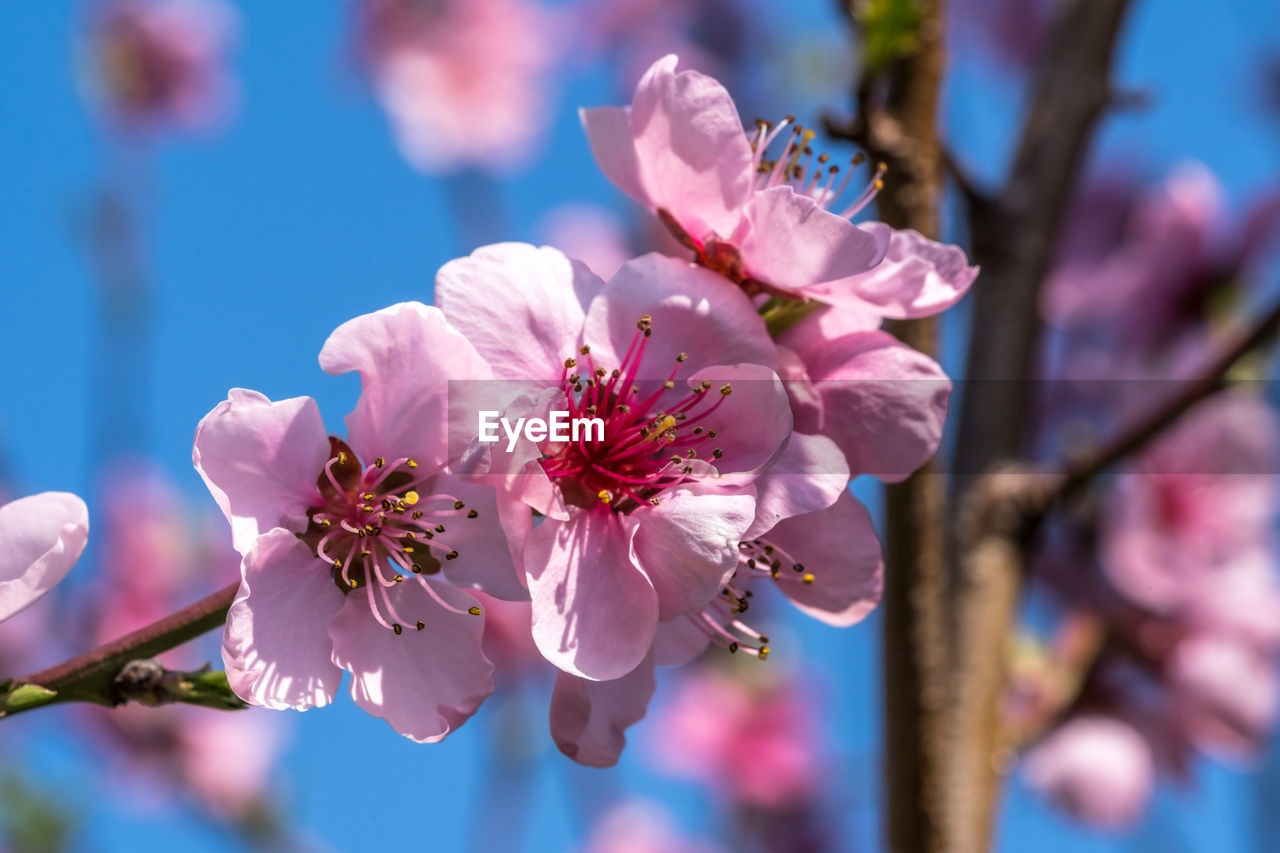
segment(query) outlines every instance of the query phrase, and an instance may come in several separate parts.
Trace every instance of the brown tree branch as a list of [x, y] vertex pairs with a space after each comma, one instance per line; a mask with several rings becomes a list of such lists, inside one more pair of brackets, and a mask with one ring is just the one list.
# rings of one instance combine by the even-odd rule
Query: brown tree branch
[[1020, 456], [1027, 423], [1040, 329], [1038, 306], [1040, 286], [1051, 261], [1060, 226], [1098, 121], [1111, 99], [1110, 69], [1119, 29], [1129, 0], [1070, 0], [1053, 29], [1031, 95], [1018, 149], [1004, 188], [988, 203], [969, 207], [973, 260], [983, 268], [973, 292], [972, 337], [966, 375], [969, 382], [959, 419], [956, 493], [962, 496], [957, 542], [955, 676], [945, 811], [948, 852], [990, 850], [1000, 784], [1008, 760], [997, 713], [1005, 682], [1005, 645], [1019, 594], [1025, 531], [1018, 479], [989, 474], [974, 487], [973, 475]]
[[1038, 509], [1041, 514], [1047, 513], [1058, 503], [1073, 496], [1108, 468], [1142, 450], [1194, 405], [1222, 388], [1224, 378], [1233, 366], [1245, 356], [1272, 341], [1280, 331], [1280, 300], [1250, 327], [1242, 332], [1201, 370], [1198, 375], [1110, 440], [1088, 453], [1069, 462], [1054, 489], [1043, 497], [1044, 504]]
[[121, 701], [120, 685], [117, 679], [129, 663], [148, 659], [219, 627], [224, 623], [239, 586], [238, 581], [158, 621], [50, 668], [14, 679], [6, 696], [10, 696], [26, 685], [43, 690], [26, 690], [27, 697], [0, 710], [1, 716], [68, 701], [82, 701], [111, 706]]
[[[883, 650], [885, 686], [887, 847], [896, 851], [927, 851], [945, 848], [941, 807], [945, 797], [946, 711], [946, 504], [945, 481], [935, 460], [903, 482], [886, 487], [886, 557]], [[828, 131], [853, 139], [889, 167], [877, 203], [880, 219], [896, 228], [910, 228], [932, 237], [939, 236], [939, 209], [943, 188], [943, 166], [936, 121], [944, 64], [944, 2], [925, 0], [916, 6], [921, 14], [915, 51], [890, 66], [884, 77], [864, 77], [857, 86], [857, 117], [845, 128], [828, 119]], [[901, 341], [922, 352], [936, 356], [938, 327], [934, 317], [892, 324], [892, 331]]]

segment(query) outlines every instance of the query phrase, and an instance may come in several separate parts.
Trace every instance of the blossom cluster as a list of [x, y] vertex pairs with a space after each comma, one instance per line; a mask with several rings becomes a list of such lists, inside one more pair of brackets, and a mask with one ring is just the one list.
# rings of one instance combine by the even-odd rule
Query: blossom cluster
[[[1275, 523], [1280, 511], [1272, 461], [1280, 447], [1280, 424], [1252, 381], [1237, 381], [1236, 386], [1199, 404], [1101, 489], [1092, 502], [1054, 526], [1040, 555], [1034, 579], [1048, 590], [1063, 616], [1048, 655], [1032, 655], [1014, 670], [1014, 719], [1057, 699], [1064, 681], [1080, 683], [1068, 710], [1025, 757], [1026, 780], [1076, 816], [1095, 826], [1118, 829], [1137, 820], [1150, 800], [1157, 773], [1186, 780], [1196, 752], [1245, 762], [1260, 750], [1280, 713], [1280, 687], [1274, 669], [1280, 654], [1280, 580], [1274, 571]], [[1048, 281], [1042, 307], [1054, 333], [1041, 416], [1047, 443], [1060, 445], [1062, 432], [1112, 428], [1149, 405], [1214, 353], [1229, 305], [1247, 300], [1248, 273], [1277, 229], [1276, 199], [1262, 198], [1238, 229], [1227, 228], [1223, 191], [1206, 167], [1187, 163], [1153, 189], [1095, 194], [1066, 241], [1068, 252]]]
[[[556, 249], [513, 243], [485, 246], [438, 271], [434, 306], [406, 302], [347, 321], [322, 346], [319, 364], [330, 374], [359, 373], [362, 390], [342, 437], [330, 436], [311, 397], [277, 400], [236, 388], [200, 422], [192, 460], [228, 520], [242, 563], [241, 585], [224, 632], [223, 657], [232, 690], [255, 706], [306, 709], [331, 703], [346, 671], [355, 703], [415, 741], [438, 741], [467, 720], [495, 688], [483, 641], [487, 600], [528, 601], [528, 636], [557, 674], [551, 704], [551, 733], [560, 750], [585, 765], [612, 765], [654, 691], [654, 667], [686, 662], [710, 646], [765, 659], [771, 646], [745, 615], [754, 597], [773, 589], [810, 616], [839, 627], [857, 623], [876, 605], [881, 591], [882, 552], [866, 510], [846, 488], [858, 474], [903, 479], [937, 450], [951, 386], [939, 366], [879, 329], [882, 319], [932, 314], [959, 300], [976, 275], [959, 250], [877, 223], [851, 222], [879, 188], [876, 176], [844, 202], [851, 175], [811, 149], [813, 134], [788, 120], [745, 130], [726, 89], [668, 56], [648, 69], [629, 108], [584, 109], [581, 117], [599, 165], [621, 189], [655, 214], [690, 251], [693, 259], [652, 253], [629, 260], [607, 281]], [[476, 434], [480, 411], [497, 412], [512, 422], [559, 411], [603, 421], [601, 441], [522, 438], [511, 453]]]

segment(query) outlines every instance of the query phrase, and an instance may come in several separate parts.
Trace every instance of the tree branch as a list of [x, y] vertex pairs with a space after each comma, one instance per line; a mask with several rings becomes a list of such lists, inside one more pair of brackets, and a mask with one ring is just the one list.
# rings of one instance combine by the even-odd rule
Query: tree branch
[[1038, 308], [1040, 286], [1051, 261], [1061, 222], [1080, 173], [1095, 126], [1111, 99], [1110, 69], [1118, 32], [1129, 0], [1073, 0], [1066, 5], [1051, 34], [1031, 96], [1018, 150], [1005, 186], [989, 204], [970, 205], [973, 260], [983, 268], [973, 294], [972, 334], [966, 376], [969, 381], [959, 419], [956, 493], [962, 495], [958, 535], [954, 707], [951, 722], [951, 752], [946, 783], [947, 850], [963, 853], [990, 850], [1000, 782], [1007, 762], [997, 710], [1005, 681], [1005, 642], [1016, 610], [1022, 567], [1024, 496], [1014, 487], [1020, 479], [987, 474], [974, 488], [973, 474], [1019, 456], [1027, 423], [1040, 328]]
[[[946, 585], [946, 483], [935, 460], [901, 483], [886, 486], [886, 554], [883, 655], [885, 679], [887, 842], [894, 851], [934, 851], [946, 847], [940, 808], [944, 800], [944, 761], [948, 747], [945, 727], [947, 658], [945, 597]], [[896, 228], [911, 228], [931, 237], [939, 237], [939, 209], [943, 188], [942, 155], [936, 126], [941, 80], [945, 65], [943, 0], [922, 0], [915, 5], [920, 15], [913, 52], [893, 62], [882, 75], [864, 75], [856, 87], [856, 117], [845, 127], [828, 118], [827, 131], [852, 139], [889, 167], [877, 203], [880, 219]], [[937, 354], [937, 320], [930, 318], [892, 324], [891, 331], [905, 344], [927, 354]]]
[[238, 581], [158, 621], [55, 666], [13, 680], [0, 705], [0, 717], [48, 705], [79, 700], [112, 707], [129, 698], [138, 698], [123, 690], [119, 677], [129, 664], [151, 658], [216, 628], [224, 623], [239, 586]]
[[1224, 378], [1233, 366], [1245, 356], [1270, 342], [1280, 331], [1280, 300], [1253, 325], [1243, 332], [1202, 370], [1199, 375], [1103, 445], [1068, 463], [1055, 488], [1044, 496], [1044, 505], [1038, 509], [1041, 514], [1047, 513], [1058, 503], [1076, 494], [1106, 469], [1143, 449], [1194, 405], [1222, 388]]

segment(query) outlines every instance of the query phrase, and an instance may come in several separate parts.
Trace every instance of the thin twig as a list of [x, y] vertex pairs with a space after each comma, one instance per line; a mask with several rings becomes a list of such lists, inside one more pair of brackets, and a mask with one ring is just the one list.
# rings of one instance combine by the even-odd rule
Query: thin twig
[[1103, 471], [1144, 448], [1194, 405], [1222, 388], [1224, 378], [1231, 368], [1245, 356], [1270, 342], [1280, 331], [1280, 300], [1273, 307], [1209, 363], [1199, 374], [1112, 439], [1089, 453], [1068, 464], [1056, 489], [1047, 496], [1042, 512], [1047, 512], [1060, 501], [1070, 497], [1086, 486]]
[[46, 701], [24, 704], [21, 710], [69, 701], [82, 701], [111, 706], [116, 704], [113, 689], [116, 677], [126, 665], [135, 660], [151, 658], [221, 626], [225, 620], [240, 584], [232, 584], [164, 618], [83, 654], [44, 670], [14, 679], [12, 686], [35, 685], [53, 693]]

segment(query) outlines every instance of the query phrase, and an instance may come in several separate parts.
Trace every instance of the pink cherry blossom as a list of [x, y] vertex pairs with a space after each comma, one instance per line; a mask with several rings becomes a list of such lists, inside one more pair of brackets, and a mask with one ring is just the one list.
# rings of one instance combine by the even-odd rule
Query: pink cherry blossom
[[[752, 134], [745, 133], [731, 96], [716, 80], [693, 71], [676, 72], [677, 57], [670, 55], [654, 63], [638, 85], [630, 108], [602, 107], [580, 112], [598, 165], [619, 188], [656, 214], [684, 245], [695, 252], [699, 263], [726, 276], [751, 294], [766, 293], [793, 298], [810, 298], [887, 317], [921, 316], [939, 311], [961, 298], [977, 274], [957, 248], [932, 243], [913, 231], [896, 232], [880, 223], [854, 224], [849, 220], [870, 202], [880, 186], [879, 173], [853, 200], [842, 203], [853, 169], [837, 184], [839, 169], [809, 147], [814, 134], [801, 128], [789, 117], [776, 125], [760, 122]], [[782, 148], [773, 160], [767, 153], [780, 142]]]
[[1042, 299], [1042, 312], [1049, 322], [1081, 339], [1099, 338], [1111, 350], [1134, 351], [1147, 357], [1187, 334], [1200, 334], [1224, 291], [1238, 286], [1241, 274], [1255, 267], [1280, 231], [1280, 199], [1273, 190], [1250, 204], [1235, 222], [1225, 191], [1214, 174], [1201, 163], [1189, 162], [1179, 165], [1162, 183], [1147, 189], [1129, 186], [1127, 197], [1116, 198], [1109, 187], [1100, 204], [1091, 193], [1075, 212], [1074, 230], [1087, 234], [1100, 217], [1099, 206], [1120, 210], [1121, 216], [1104, 209], [1101, 218], [1121, 220], [1104, 234], [1078, 243], [1047, 280]]
[[109, 118], [132, 130], [165, 126], [195, 128], [209, 125], [225, 114], [234, 93], [223, 63], [235, 26], [234, 10], [219, 0], [111, 0], [94, 10], [90, 45], [94, 92]]
[[0, 621], [8, 619], [40, 599], [62, 579], [81, 556], [88, 537], [88, 511], [83, 501], [76, 495], [63, 492], [46, 492], [12, 500], [0, 507]]
[[1079, 819], [1103, 829], [1120, 829], [1132, 824], [1144, 810], [1152, 790], [1155, 769], [1151, 746], [1133, 726], [1117, 718], [1089, 715], [1074, 718], [1049, 736], [1026, 757], [1024, 766], [1027, 783]]
[[416, 741], [438, 741], [467, 719], [492, 690], [491, 665], [481, 652], [482, 610], [460, 585], [475, 586], [503, 596], [523, 597], [500, 526], [493, 492], [447, 475], [447, 388], [450, 377], [486, 377], [490, 368], [436, 308], [406, 302], [347, 322], [333, 332], [320, 354], [321, 366], [330, 373], [360, 372], [363, 393], [347, 420], [347, 441], [328, 437], [314, 400], [297, 398], [275, 402], [256, 392], [236, 389], [200, 422], [192, 459], [231, 524], [235, 547], [244, 555], [241, 587], [229, 614], [222, 654], [233, 690], [248, 702], [269, 707], [305, 709], [331, 702], [344, 669], [352, 673], [351, 691], [357, 704]]
[[823, 737], [812, 697], [797, 678], [747, 679], [707, 667], [690, 670], [680, 681], [675, 694], [660, 710], [654, 722], [655, 759], [662, 768], [677, 775], [699, 780], [734, 802], [747, 807], [776, 810], [794, 808], [815, 796], [823, 780]]
[[551, 117], [546, 78], [556, 57], [554, 25], [549, 12], [530, 0], [441, 0], [427, 3], [410, 0], [360, 0], [358, 7], [361, 51], [380, 101], [389, 115], [401, 152], [415, 167], [430, 173], [468, 165], [503, 169], [526, 161]]
[[643, 719], [655, 689], [655, 667], [684, 665], [713, 643], [731, 652], [744, 651], [763, 660], [770, 653], [769, 638], [750, 626], [745, 615], [757, 593], [774, 586], [805, 614], [836, 627], [847, 627], [863, 619], [881, 599], [883, 567], [881, 548], [865, 508], [846, 489], [848, 470], [839, 471], [835, 460], [822, 454], [839, 454], [827, 439], [794, 433], [786, 451], [757, 481], [757, 517], [739, 545], [739, 565], [720, 594], [694, 618], [659, 623], [652, 649], [635, 669], [616, 680], [592, 681], [562, 671], [557, 678], [551, 706], [551, 733], [561, 751], [579, 763], [601, 767], [616, 764], [626, 743], [626, 729]]
[[230, 714], [209, 712], [203, 709], [176, 708], [182, 718], [175, 753], [178, 775], [186, 787], [210, 813], [231, 819], [246, 820], [254, 818], [264, 805], [270, 791], [271, 773], [284, 743], [280, 717], [265, 712], [253, 711]]
[[1275, 646], [1268, 650], [1236, 638], [1212, 634], [1194, 634], [1178, 644], [1169, 662], [1168, 675], [1175, 717], [1191, 741], [1204, 750], [1227, 758], [1244, 759], [1255, 757], [1264, 747], [1280, 713], [1280, 684], [1276, 673]]
[[584, 263], [597, 275], [604, 279], [611, 278], [632, 255], [625, 227], [619, 216], [608, 209], [586, 205], [557, 207], [544, 217], [539, 228], [545, 243]]
[[940, 366], [930, 358], [902, 344], [877, 328], [880, 318], [867, 312], [823, 309], [778, 336], [777, 342], [798, 431], [826, 435], [834, 441], [846, 458], [853, 476], [869, 474], [891, 483], [904, 479], [935, 454], [942, 437], [952, 385]]
[[[781, 455], [791, 429], [791, 412], [775, 370], [776, 351], [755, 308], [703, 268], [652, 254], [627, 263], [606, 285], [583, 265], [552, 249], [508, 244], [486, 247], [441, 269], [435, 290], [440, 305], [492, 366], [496, 378], [521, 382], [562, 410], [595, 413], [605, 421], [603, 442], [543, 442], [503, 487], [509, 499], [520, 499], [548, 517], [529, 533], [522, 553], [533, 605], [533, 635], [544, 655], [561, 669], [591, 679], [613, 680], [635, 669], [650, 651], [658, 624], [681, 616], [696, 620], [709, 634], [723, 634], [701, 610], [720, 595], [739, 566], [741, 537], [754, 521], [756, 502], [749, 485]], [[803, 491], [805, 475], [786, 477], [782, 485]]]
[[1111, 494], [1110, 511], [1102, 517], [1101, 548], [1102, 564], [1109, 580], [1131, 601], [1153, 612], [1174, 613], [1184, 611], [1207, 593], [1219, 573], [1238, 562], [1251, 560], [1256, 552], [1272, 541], [1274, 520], [1280, 500], [1272, 470], [1280, 444], [1280, 421], [1265, 402], [1244, 391], [1220, 395], [1199, 405], [1119, 479]]

